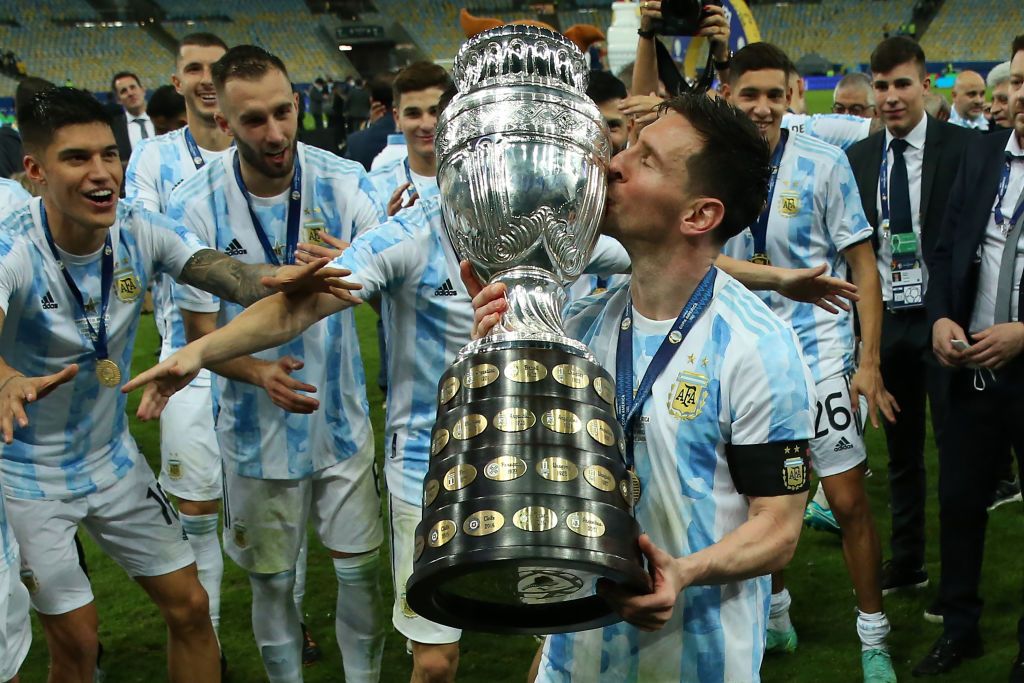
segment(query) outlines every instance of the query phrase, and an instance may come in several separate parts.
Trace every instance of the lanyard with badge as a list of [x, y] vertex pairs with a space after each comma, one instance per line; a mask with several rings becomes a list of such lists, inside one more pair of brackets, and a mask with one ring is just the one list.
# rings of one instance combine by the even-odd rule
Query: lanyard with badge
[[92, 326], [83, 296], [60, 255], [49, 227], [45, 206], [40, 202], [40, 214], [43, 232], [50, 250], [87, 327], [96, 356], [96, 366], [95, 371], [98, 381], [104, 386], [110, 388], [118, 386], [121, 380], [122, 374], [117, 364], [109, 358], [106, 319], [113, 279], [113, 252], [110, 234], [108, 230], [101, 256], [101, 304], [97, 323], [98, 329]]
[[[294, 263], [294, 258], [298, 243], [299, 225], [301, 210], [301, 166], [297, 154], [294, 163], [294, 172], [292, 184], [288, 199], [287, 216], [287, 227], [284, 262], [290, 264]], [[251, 197], [245, 185], [241, 172], [239, 154], [236, 153], [234, 160], [234, 173], [239, 188], [246, 202], [254, 230], [264, 252], [267, 262], [276, 266], [281, 266], [282, 262], [277, 248], [272, 247], [268, 236], [252, 205]]]
[[403, 162], [404, 169], [407, 181], [409, 185], [406, 191], [409, 199], [418, 191], [412, 176], [410, 164], [408, 157], [406, 157]]
[[888, 240], [890, 245], [891, 300], [886, 303], [890, 311], [917, 309], [923, 307], [923, 292], [924, 286], [918, 237], [911, 224], [907, 230], [894, 232], [890, 232], [890, 217], [888, 151], [884, 151], [879, 174], [879, 189], [881, 209], [881, 229], [883, 239]]
[[634, 500], [638, 499], [639, 480], [635, 473], [634, 430], [644, 404], [651, 393], [655, 382], [662, 373], [694, 325], [708, 307], [712, 298], [718, 268], [712, 267], [704, 276], [673, 324], [671, 330], [662, 342], [650, 363], [640, 383], [634, 392], [632, 312], [632, 299], [628, 300], [622, 316], [616, 353], [616, 413], [625, 435], [625, 457], [634, 487]]
[[1023, 161], [1024, 157], [1020, 157], [1007, 152], [1006, 158], [999, 186], [998, 195], [993, 212], [996, 224], [1004, 238], [1008, 237], [1014, 226], [1024, 214], [1024, 202], [1018, 202], [1016, 209], [1011, 217], [1006, 217], [1002, 212], [1002, 206], [1006, 196], [1010, 182], [1011, 166], [1014, 161]]
[[755, 222], [749, 228], [753, 236], [754, 244], [754, 253], [750, 260], [753, 264], [764, 265], [771, 265], [770, 259], [767, 253], [767, 229], [779, 171], [784, 151], [787, 143], [789, 130], [783, 129], [771, 159], [771, 176], [769, 182], [766, 205]]

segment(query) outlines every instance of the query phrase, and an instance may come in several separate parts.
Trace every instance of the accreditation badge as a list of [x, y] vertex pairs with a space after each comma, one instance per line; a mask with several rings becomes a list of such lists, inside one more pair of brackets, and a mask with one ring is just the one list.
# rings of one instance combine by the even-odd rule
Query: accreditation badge
[[131, 303], [137, 300], [142, 293], [140, 281], [132, 268], [128, 267], [119, 270], [114, 273], [114, 280], [115, 294], [119, 301], [126, 303]]
[[692, 420], [698, 417], [702, 411], [708, 396], [708, 378], [704, 375], [687, 371], [679, 374], [676, 381], [673, 385], [671, 394], [669, 399], [668, 410], [671, 415], [681, 420]]

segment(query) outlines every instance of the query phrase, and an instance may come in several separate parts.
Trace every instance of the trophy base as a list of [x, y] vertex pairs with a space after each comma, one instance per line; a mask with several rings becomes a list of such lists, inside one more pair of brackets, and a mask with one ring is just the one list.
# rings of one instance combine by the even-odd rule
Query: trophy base
[[428, 619], [460, 629], [505, 634], [529, 634], [536, 635], [583, 631], [616, 623], [622, 620], [595, 591], [596, 580], [603, 579], [625, 585], [639, 592], [648, 592], [647, 576], [635, 559], [608, 555], [603, 552], [554, 547], [532, 547], [528, 549], [521, 546], [509, 548], [489, 548], [443, 557], [416, 569], [409, 581], [406, 598], [411, 608]]

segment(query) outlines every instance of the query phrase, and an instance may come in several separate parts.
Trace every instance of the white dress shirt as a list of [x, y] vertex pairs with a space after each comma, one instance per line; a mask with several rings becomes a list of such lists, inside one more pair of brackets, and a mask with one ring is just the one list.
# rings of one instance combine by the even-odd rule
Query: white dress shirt
[[[904, 153], [908, 177], [913, 232], [917, 235], [920, 245], [921, 237], [921, 189], [924, 154], [928, 117], [923, 115], [921, 120], [904, 139], [909, 144]], [[876, 208], [878, 212], [879, 222], [877, 261], [882, 287], [882, 299], [887, 302], [892, 299], [891, 274], [891, 245], [888, 234], [882, 232], [881, 218], [882, 214], [880, 183], [876, 193]], [[890, 145], [894, 137], [886, 128], [885, 137], [885, 147], [888, 188], [892, 187], [891, 177], [894, 161], [894, 155]], [[922, 258], [921, 260], [923, 289], [926, 290], [928, 277], [927, 269]]]
[[128, 133], [131, 146], [133, 150], [143, 138], [140, 126], [136, 121], [141, 120], [147, 131], [147, 137], [155, 137], [155, 130], [152, 122], [147, 113], [143, 112], [137, 116], [133, 115], [125, 109]]
[[[995, 305], [1003, 253], [1006, 239], [995, 220], [995, 204], [994, 202], [980, 250], [981, 261], [974, 306], [968, 332], [974, 333], [992, 326], [995, 320]], [[1004, 217], [1011, 217], [1024, 189], [1024, 161], [1019, 161], [1011, 164], [1011, 168], [1008, 186], [1000, 208]], [[1011, 295], [1010, 321], [1018, 321], [1019, 299], [1019, 283], [1024, 272], [1024, 231], [1018, 240], [1014, 269], [1014, 285]], [[1023, 150], [1016, 134], [1011, 134], [1005, 150], [1015, 155], [1024, 155]], [[995, 202], [999, 201], [998, 193]]]

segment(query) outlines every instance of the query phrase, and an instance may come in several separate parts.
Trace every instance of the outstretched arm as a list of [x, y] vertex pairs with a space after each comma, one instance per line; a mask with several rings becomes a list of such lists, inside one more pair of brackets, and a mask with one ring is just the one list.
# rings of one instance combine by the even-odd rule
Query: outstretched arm
[[324, 258], [301, 264], [281, 266], [266, 264], [246, 264], [212, 249], [203, 249], [196, 252], [186, 263], [177, 279], [179, 283], [196, 287], [224, 299], [247, 306], [275, 292], [297, 293], [310, 292], [325, 292], [338, 294], [339, 290], [359, 288], [340, 279], [347, 271], [324, 267], [329, 260]]
[[843, 299], [855, 301], [859, 299], [856, 286], [845, 280], [826, 275], [827, 266], [822, 264], [814, 268], [793, 269], [757, 264], [723, 255], [718, 256], [715, 265], [729, 274], [751, 290], [771, 290], [793, 300], [814, 304], [831, 313], [838, 313], [839, 309], [849, 311], [851, 306]]

